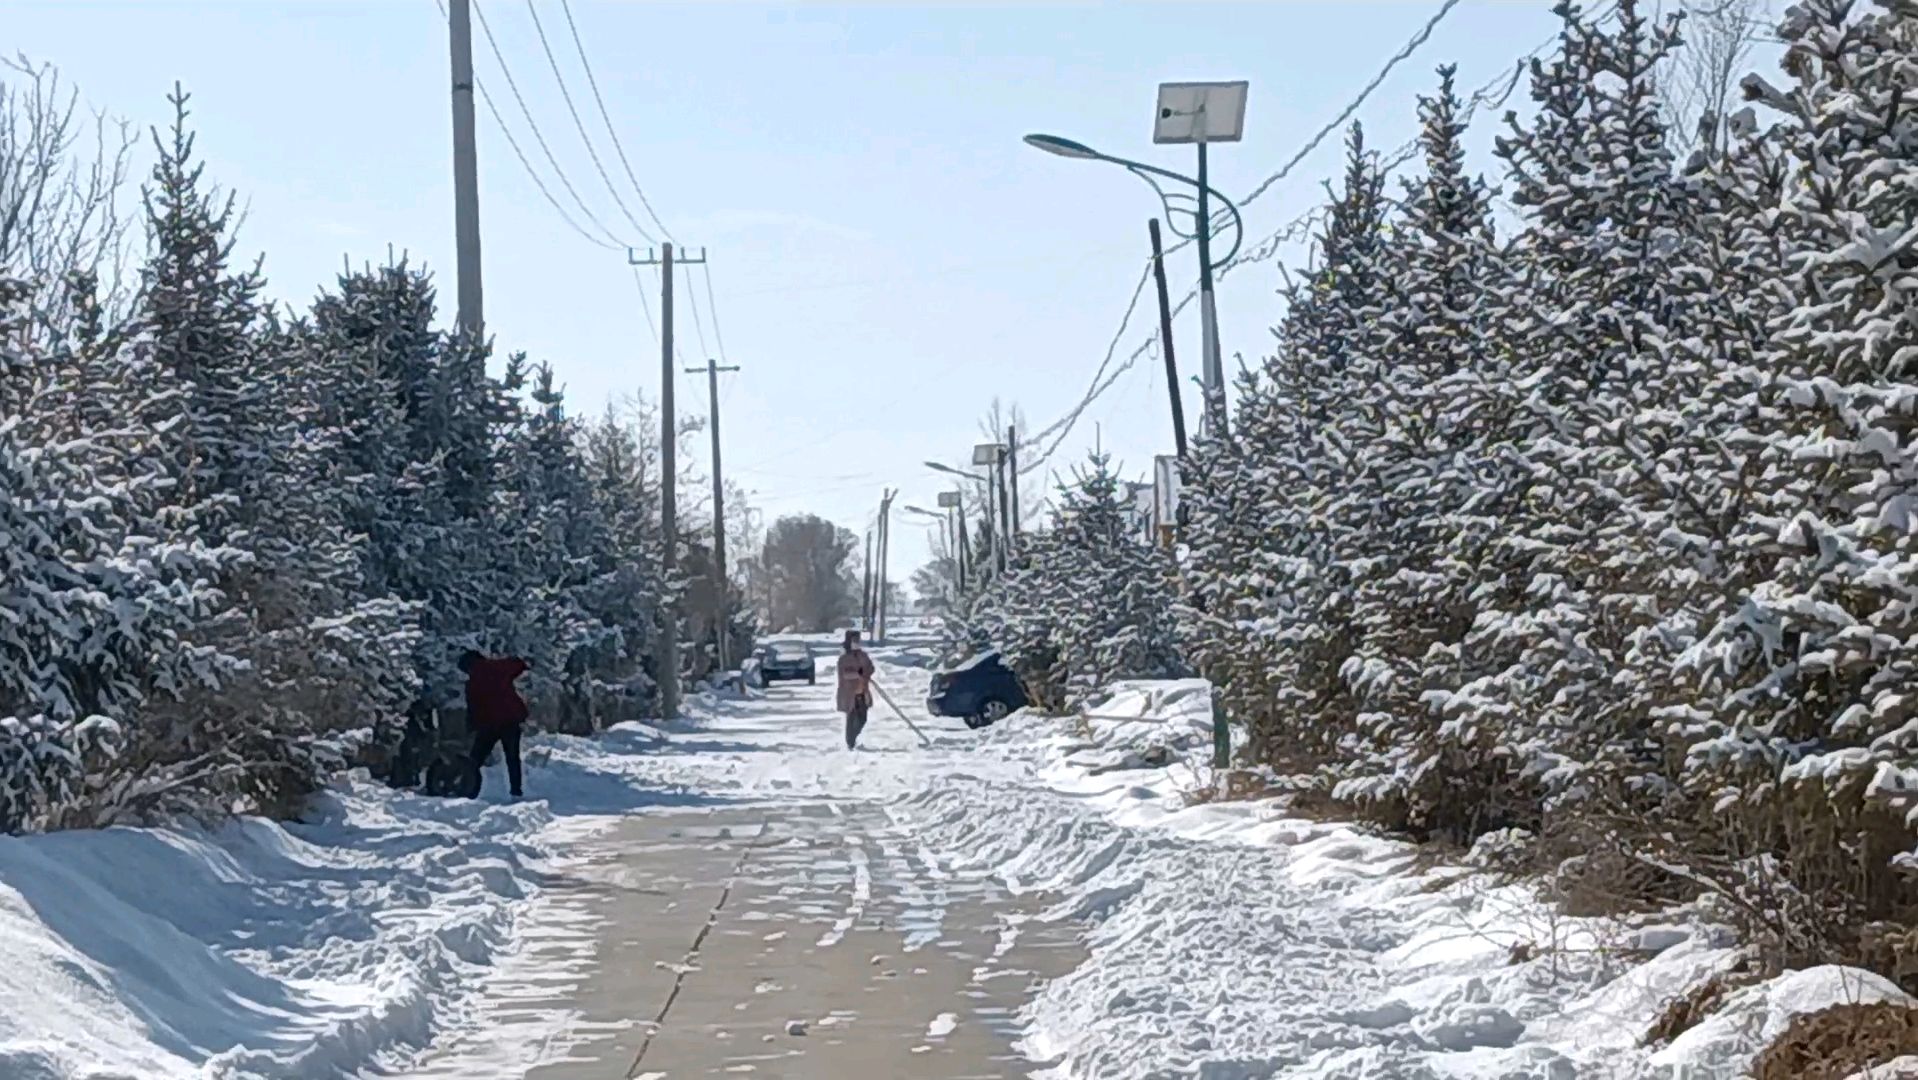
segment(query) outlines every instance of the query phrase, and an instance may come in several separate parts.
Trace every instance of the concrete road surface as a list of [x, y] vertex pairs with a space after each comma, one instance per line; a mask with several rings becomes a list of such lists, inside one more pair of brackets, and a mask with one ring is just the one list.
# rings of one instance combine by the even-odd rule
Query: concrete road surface
[[[819, 687], [780, 688], [751, 706], [724, 738], [737, 770], [762, 774], [814, 760], [833, 763], [808, 775], [807, 794], [774, 801], [715, 800], [714, 808], [643, 812], [571, 823], [570, 858], [526, 916], [526, 947], [496, 970], [463, 1033], [434, 1048], [408, 1075], [423, 1078], [525, 1076], [542, 1080], [676, 1080], [683, 1077], [824, 1078], [992, 1078], [1025, 1076], [1037, 1067], [1017, 1051], [1016, 1013], [1041, 981], [1069, 970], [1081, 957], [1072, 927], [1035, 920], [1040, 898], [1012, 896], [978, 873], [958, 874], [891, 822], [881, 801], [862, 794], [820, 797], [818, 777], [848, 767], [831, 706], [831, 671], [825, 670]], [[918, 753], [916, 738], [881, 727], [872, 754]], [[697, 740], [661, 752], [698, 754]]]

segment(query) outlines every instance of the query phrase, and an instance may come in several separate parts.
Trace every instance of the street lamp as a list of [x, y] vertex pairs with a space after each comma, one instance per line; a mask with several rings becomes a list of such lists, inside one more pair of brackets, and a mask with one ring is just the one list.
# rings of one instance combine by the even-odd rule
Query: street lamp
[[1007, 568], [1007, 561], [1012, 541], [1010, 510], [1004, 467], [1009, 452], [1006, 443], [978, 443], [973, 450], [973, 463], [983, 468], [988, 486], [986, 513], [989, 521], [994, 512], [993, 501], [998, 502], [999, 527], [994, 533], [1001, 541], [993, 547], [996, 568], [1002, 572]]
[[[953, 526], [951, 512], [939, 512], [916, 506], [903, 507], [907, 512], [930, 520], [938, 524], [940, 537], [949, 549], [949, 557], [955, 560], [955, 568], [962, 565], [958, 561], [961, 557], [958, 544], [952, 536]], [[957, 573], [955, 582], [959, 591], [963, 591], [964, 585], [962, 570]]]
[[[1003, 566], [1003, 557], [993, 524], [993, 488], [990, 475], [976, 475], [959, 468], [934, 461], [925, 461], [925, 465], [932, 470], [962, 478], [984, 485], [984, 490], [981, 497], [984, 504], [984, 522], [985, 537], [989, 559]], [[964, 537], [964, 512], [962, 504], [959, 509], [961, 536]], [[975, 463], [977, 463], [982, 447], [975, 447]]]
[[962, 492], [956, 490], [938, 493], [937, 504], [950, 512], [956, 512], [957, 518], [955, 532], [956, 541], [954, 545], [959, 592], [963, 595], [966, 589], [969, 554], [969, 540], [965, 524]]
[[983, 478], [953, 466], [934, 461], [925, 461], [925, 466], [935, 471], [956, 476], [978, 483], [985, 482]]
[[[1216, 198], [1228, 212], [1234, 232], [1233, 246], [1222, 261], [1230, 264], [1243, 244], [1243, 220], [1236, 205], [1209, 186], [1207, 147], [1212, 142], [1236, 142], [1241, 138], [1248, 83], [1242, 81], [1221, 83], [1170, 83], [1160, 85], [1153, 141], [1159, 144], [1194, 143], [1197, 147], [1197, 177], [1193, 178], [1140, 162], [1105, 154], [1075, 140], [1048, 134], [1027, 134], [1025, 143], [1051, 154], [1075, 160], [1093, 160], [1119, 165], [1151, 185], [1160, 197], [1168, 223], [1179, 236], [1197, 242], [1200, 267], [1203, 375], [1207, 399], [1205, 417], [1221, 436], [1225, 430], [1223, 375], [1214, 292], [1210, 200]], [[1158, 183], [1161, 178], [1192, 187], [1195, 195], [1168, 192]], [[1194, 227], [1189, 233], [1176, 224], [1180, 214], [1190, 214]], [[1196, 210], [1182, 205], [1188, 199], [1196, 200]]]
[[940, 513], [920, 507], [908, 505], [902, 508], [907, 512], [936, 522], [940, 527], [940, 533], [942, 540], [949, 542], [950, 515]]

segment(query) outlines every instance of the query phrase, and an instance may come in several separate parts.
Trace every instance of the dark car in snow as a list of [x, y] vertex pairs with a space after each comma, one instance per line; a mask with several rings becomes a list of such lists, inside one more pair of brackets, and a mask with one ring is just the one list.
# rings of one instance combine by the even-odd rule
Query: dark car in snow
[[802, 642], [772, 642], [760, 652], [760, 671], [763, 682], [768, 685], [777, 681], [804, 681], [816, 685], [816, 669], [813, 654], [809, 646]]
[[989, 651], [977, 655], [933, 677], [927, 703], [928, 710], [935, 715], [962, 718], [969, 728], [983, 728], [1028, 705], [1029, 700], [1016, 674], [1004, 664], [999, 652]]

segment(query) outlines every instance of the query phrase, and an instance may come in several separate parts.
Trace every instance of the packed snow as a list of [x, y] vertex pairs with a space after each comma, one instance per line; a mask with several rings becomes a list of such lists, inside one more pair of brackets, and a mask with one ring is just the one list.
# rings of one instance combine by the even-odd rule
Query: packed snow
[[[836, 799], [880, 804], [918, 848], [873, 854], [916, 869], [928, 894], [953, 877], [992, 876], [1082, 930], [1088, 959], [1035, 990], [1020, 1017], [1021, 1047], [1037, 1074], [1055, 1078], [1660, 1077], [1682, 1080], [1738, 1076], [1793, 1013], [1844, 1000], [1903, 1000], [1888, 984], [1864, 973], [1822, 969], [1734, 993], [1721, 1011], [1662, 1048], [1640, 1043], [1667, 1002], [1738, 959], [1729, 932], [1692, 917], [1615, 924], [1559, 917], [1527, 891], [1457, 867], [1431, 866], [1408, 844], [1287, 813], [1281, 801], [1195, 801], [1209, 781], [1209, 686], [1191, 680], [1119, 684], [1067, 720], [1020, 714], [982, 733], [915, 715], [935, 740], [929, 749], [892, 717], [875, 718], [866, 752], [834, 748], [835, 720], [804, 690], [695, 701], [696, 718], [666, 733], [626, 724], [595, 740], [541, 735], [528, 743], [529, 802], [426, 799], [346, 777], [296, 823], [245, 819], [212, 829], [115, 829], [0, 840], [0, 1075], [50, 1080], [85, 1077], [331, 1077], [397, 1069], [461, 1031], [502, 1022], [485, 993], [490, 972], [566, 938], [557, 980], [593, 962], [584, 938], [542, 901], [541, 878], [563, 863], [567, 846], [614, 817], [724, 796], [734, 801]], [[881, 681], [905, 707], [921, 699], [928, 677], [916, 656], [882, 657]], [[540, 1040], [564, 1039], [567, 1016], [517, 1017]], [[961, 1014], [929, 1002], [926, 1039], [949, 1036]], [[1000, 954], [1020, 935], [1016, 919], [1002, 930]]]

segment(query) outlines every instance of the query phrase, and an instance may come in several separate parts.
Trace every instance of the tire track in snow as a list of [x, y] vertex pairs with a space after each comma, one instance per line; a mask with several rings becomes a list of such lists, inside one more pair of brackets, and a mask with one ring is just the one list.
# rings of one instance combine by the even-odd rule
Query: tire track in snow
[[852, 894], [845, 912], [817, 942], [819, 948], [828, 948], [838, 944], [864, 913], [872, 897], [872, 878], [869, 858], [859, 835], [849, 833], [846, 838], [848, 843], [848, 858], [852, 871]]

